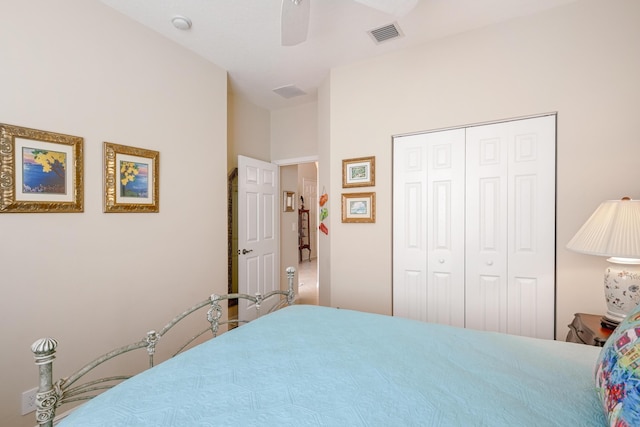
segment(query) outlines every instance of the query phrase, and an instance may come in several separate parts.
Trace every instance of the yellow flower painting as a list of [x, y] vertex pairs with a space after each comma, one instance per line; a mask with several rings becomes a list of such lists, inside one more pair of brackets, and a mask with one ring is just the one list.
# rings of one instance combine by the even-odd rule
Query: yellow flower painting
[[120, 161], [120, 197], [128, 197], [147, 198], [149, 193], [148, 186], [148, 164], [129, 161]]
[[66, 171], [67, 155], [63, 152], [50, 151], [27, 147], [23, 147], [22, 152], [22, 189], [23, 193], [64, 194], [66, 194]]

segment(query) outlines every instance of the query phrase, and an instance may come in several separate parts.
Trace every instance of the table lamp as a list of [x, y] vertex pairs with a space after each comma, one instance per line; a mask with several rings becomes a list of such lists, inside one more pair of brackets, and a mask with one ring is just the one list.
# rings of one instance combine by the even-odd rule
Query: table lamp
[[573, 251], [586, 254], [610, 257], [606, 260], [611, 264], [605, 269], [604, 282], [604, 289], [607, 306], [607, 311], [602, 320], [602, 325], [613, 330], [640, 301], [640, 200], [631, 200], [628, 196], [619, 200], [609, 200], [602, 203], [568, 243], [567, 248]]

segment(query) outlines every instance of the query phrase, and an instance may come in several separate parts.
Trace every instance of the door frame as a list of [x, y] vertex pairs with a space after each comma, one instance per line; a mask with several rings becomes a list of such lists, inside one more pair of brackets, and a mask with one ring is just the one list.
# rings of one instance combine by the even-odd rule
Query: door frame
[[[308, 156], [295, 158], [275, 160], [271, 162], [281, 167], [286, 166], [293, 166], [310, 163], [319, 163], [319, 156], [315, 155], [313, 156]], [[319, 265], [320, 252], [319, 247], [318, 238], [311, 244], [314, 248], [314, 254], [316, 258], [317, 265]], [[320, 293], [319, 268], [316, 274], [316, 281], [318, 284], [318, 291]], [[299, 193], [295, 196], [298, 201], [295, 206], [297, 211], [299, 204]], [[298, 274], [296, 270], [295, 282], [298, 283]], [[291, 189], [280, 188], [280, 195], [283, 191]], [[298, 259], [298, 252], [296, 250], [295, 258], [297, 262]], [[319, 182], [318, 172], [316, 172], [316, 181]], [[283, 259], [283, 255], [280, 251], [280, 259]], [[282, 246], [279, 250], [282, 251]]]
[[[228, 293], [238, 292], [237, 273], [237, 244], [234, 246], [234, 238], [237, 239], [238, 230], [237, 225], [238, 219], [236, 214], [237, 206], [237, 200], [235, 200], [236, 206], [234, 206], [234, 187], [236, 187], [235, 193], [237, 190], [237, 185], [238, 169], [236, 165], [228, 174], [228, 192], [227, 196], [228, 200], [228, 287]], [[271, 162], [279, 167], [307, 163], [315, 163], [319, 161], [319, 155], [277, 160]], [[320, 245], [316, 245], [316, 257], [319, 257], [318, 249]], [[282, 188], [278, 188], [279, 194], [283, 191]], [[278, 217], [280, 213], [278, 209]], [[235, 300], [230, 303], [235, 303]]]

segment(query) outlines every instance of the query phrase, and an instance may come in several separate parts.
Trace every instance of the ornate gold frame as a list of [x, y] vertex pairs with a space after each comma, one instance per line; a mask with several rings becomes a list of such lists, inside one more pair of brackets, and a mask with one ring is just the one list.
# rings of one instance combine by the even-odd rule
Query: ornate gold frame
[[287, 191], [283, 191], [283, 212], [294, 212], [295, 210], [295, 192]]
[[[0, 213], [46, 213], [83, 212], [84, 208], [83, 189], [83, 138], [79, 137], [5, 124], [0, 124]], [[33, 141], [33, 143], [43, 145], [58, 144], [62, 146], [61, 150], [70, 154], [71, 160], [66, 162], [71, 167], [70, 171], [65, 169], [66, 177], [73, 181], [70, 193], [58, 197], [35, 193], [22, 200], [16, 188], [22, 181], [22, 175], [16, 180], [16, 172], [22, 173], [19, 153], [16, 153], [16, 138]]]
[[[134, 213], [159, 212], [159, 152], [145, 149], [120, 145], [104, 141], [104, 213]], [[148, 188], [153, 193], [146, 198], [136, 201], [129, 197], [126, 200], [117, 194], [118, 184], [120, 180], [120, 173], [117, 167], [117, 158], [121, 155], [136, 159], [141, 162], [145, 160], [149, 162]]]
[[[342, 162], [342, 187], [345, 188], [358, 187], [375, 186], [375, 156], [368, 157], [364, 157], [348, 159], [344, 159]], [[353, 172], [356, 167], [360, 170], [364, 170], [365, 174], [364, 178], [353, 178]]]
[[[375, 223], [375, 213], [376, 209], [375, 192], [369, 192], [365, 193], [342, 193], [342, 223]], [[367, 210], [363, 213], [358, 213], [350, 212], [348, 207], [351, 202], [359, 201], [358, 200], [366, 202]]]

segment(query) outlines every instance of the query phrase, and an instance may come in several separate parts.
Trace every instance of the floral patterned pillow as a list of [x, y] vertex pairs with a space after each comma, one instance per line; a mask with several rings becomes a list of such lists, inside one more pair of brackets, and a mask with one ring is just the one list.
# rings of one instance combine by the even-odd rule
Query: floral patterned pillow
[[638, 306], [622, 321], [607, 341], [600, 354], [595, 369], [595, 382], [610, 426], [621, 427], [633, 427], [640, 426], [640, 306]]

